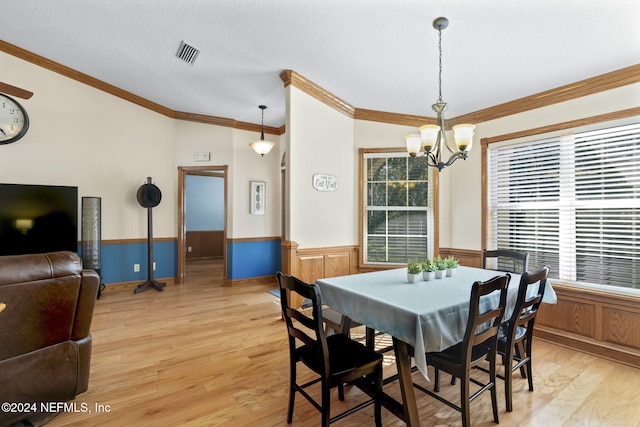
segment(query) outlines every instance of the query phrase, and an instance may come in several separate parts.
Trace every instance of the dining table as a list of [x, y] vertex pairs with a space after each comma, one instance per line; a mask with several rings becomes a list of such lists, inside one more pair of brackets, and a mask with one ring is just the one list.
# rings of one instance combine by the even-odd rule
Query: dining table
[[[382, 405], [400, 418], [409, 426], [420, 426], [412, 379], [412, 363], [408, 348], [413, 347], [413, 364], [428, 381], [426, 353], [441, 351], [462, 341], [467, 323], [471, 288], [475, 281], [486, 281], [496, 276], [508, 274], [500, 271], [461, 266], [453, 270], [452, 276], [409, 284], [406, 268], [393, 269], [320, 279], [315, 281], [321, 292], [322, 303], [353, 321], [383, 333], [389, 334], [392, 338], [402, 403], [383, 392]], [[508, 319], [513, 311], [521, 275], [509, 272], [511, 276], [507, 294], [507, 305], [503, 319]], [[542, 302], [555, 304], [558, 296], [548, 282]], [[493, 304], [492, 299], [499, 300], [499, 295], [495, 293], [482, 298], [481, 304]], [[537, 287], [530, 286], [528, 293], [537, 293]]]

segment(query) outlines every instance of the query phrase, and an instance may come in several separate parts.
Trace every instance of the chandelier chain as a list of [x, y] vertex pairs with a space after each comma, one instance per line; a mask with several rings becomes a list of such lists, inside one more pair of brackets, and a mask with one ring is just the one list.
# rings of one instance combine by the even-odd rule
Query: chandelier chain
[[442, 29], [438, 29], [439, 40], [438, 44], [439, 54], [439, 75], [438, 79], [439, 93], [439, 97], [437, 102], [440, 103], [444, 102], [442, 96], [442, 38], [441, 33], [442, 35]]

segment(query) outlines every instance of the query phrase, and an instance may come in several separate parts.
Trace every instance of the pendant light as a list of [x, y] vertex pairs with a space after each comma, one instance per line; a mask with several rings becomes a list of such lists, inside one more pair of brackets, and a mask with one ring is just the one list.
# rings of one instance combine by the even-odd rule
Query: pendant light
[[262, 111], [261, 137], [259, 141], [254, 141], [249, 144], [254, 151], [264, 157], [264, 155], [269, 153], [275, 144], [274, 142], [270, 141], [266, 141], [264, 138], [264, 110], [268, 107], [264, 105], [260, 105], [259, 107]]

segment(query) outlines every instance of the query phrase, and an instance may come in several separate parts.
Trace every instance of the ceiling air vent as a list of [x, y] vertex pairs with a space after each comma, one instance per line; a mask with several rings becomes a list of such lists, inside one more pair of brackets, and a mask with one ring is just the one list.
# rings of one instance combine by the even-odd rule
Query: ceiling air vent
[[189, 45], [182, 41], [176, 55], [178, 58], [192, 65], [193, 65], [196, 59], [200, 52], [199, 50]]

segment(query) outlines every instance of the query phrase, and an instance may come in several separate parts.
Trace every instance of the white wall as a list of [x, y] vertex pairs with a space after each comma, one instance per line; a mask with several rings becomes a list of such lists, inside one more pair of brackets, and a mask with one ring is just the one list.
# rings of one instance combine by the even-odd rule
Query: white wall
[[136, 191], [150, 175], [163, 193], [162, 203], [154, 210], [154, 237], [175, 237], [176, 207], [173, 150], [174, 126], [175, 121], [154, 112], [4, 53], [0, 51], [0, 80], [33, 92], [32, 99], [19, 101], [27, 111], [30, 119], [29, 130], [23, 138], [13, 144], [0, 146], [0, 182], [11, 183], [65, 185], [78, 187], [79, 196], [102, 196], [102, 239], [145, 238], [147, 233], [147, 211], [136, 202]]
[[[234, 161], [229, 173], [233, 178], [233, 184], [230, 188], [233, 195], [233, 201], [230, 212], [233, 212], [232, 223], [230, 229], [230, 237], [237, 238], [262, 237], [274, 237], [281, 236], [281, 196], [280, 175], [279, 136], [265, 134], [265, 140], [276, 142], [276, 146], [267, 154], [263, 157], [254, 152], [249, 143], [260, 138], [259, 133], [234, 129], [233, 134], [234, 138], [233, 145]], [[261, 181], [266, 182], [266, 194], [265, 215], [250, 215], [250, 181]]]
[[[103, 223], [101, 236], [106, 240], [147, 238], [147, 211], [137, 203], [136, 192], [149, 175], [162, 192], [162, 202], [153, 210], [154, 238], [177, 237], [177, 166], [229, 166], [228, 198], [229, 208], [228, 229], [229, 237], [271, 237], [280, 235], [280, 201], [279, 146], [263, 158], [251, 150], [247, 143], [260, 137], [258, 133], [170, 118], [7, 54], [0, 52], [0, 81], [35, 92], [30, 100], [18, 100], [26, 109], [30, 119], [29, 132], [14, 144], [0, 146], [0, 182], [78, 186], [80, 196], [102, 196]], [[249, 180], [267, 181], [268, 195], [267, 216], [249, 215]], [[198, 152], [211, 152], [210, 162], [196, 162], [193, 155]], [[279, 136], [265, 135], [266, 139], [279, 143]]]
[[[288, 86], [286, 91], [287, 95], [287, 124], [286, 145], [288, 174], [287, 187], [289, 198], [289, 212], [286, 238], [299, 243], [301, 247], [320, 247], [349, 245], [354, 244], [355, 227], [354, 214], [357, 210], [357, 182], [354, 172], [354, 146], [353, 142], [354, 120], [350, 118], [292, 86]], [[338, 176], [339, 188], [334, 192], [319, 192], [312, 187], [312, 176], [318, 173]]]

